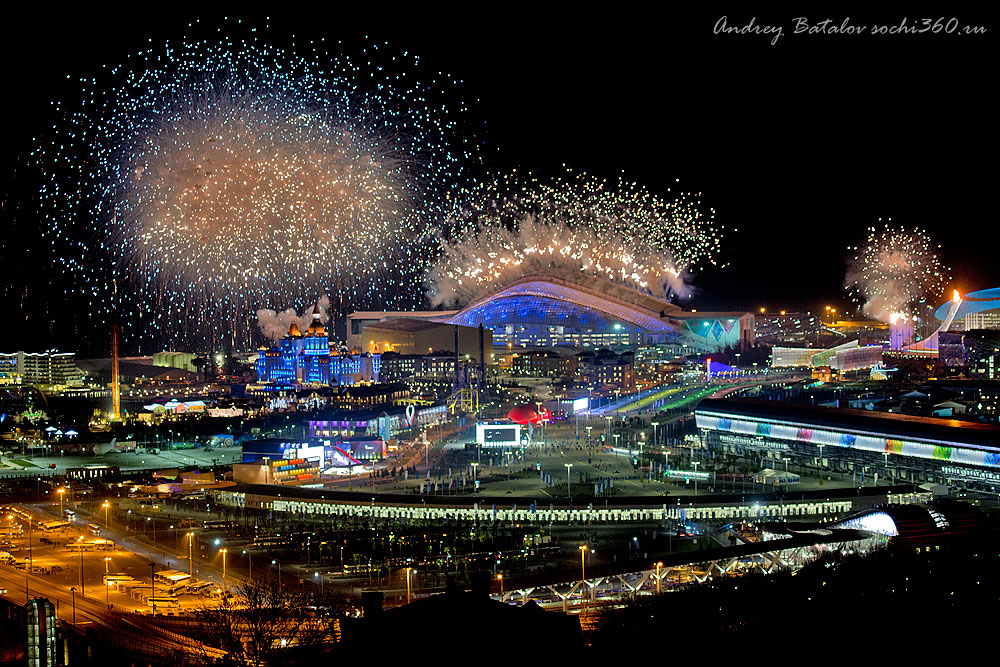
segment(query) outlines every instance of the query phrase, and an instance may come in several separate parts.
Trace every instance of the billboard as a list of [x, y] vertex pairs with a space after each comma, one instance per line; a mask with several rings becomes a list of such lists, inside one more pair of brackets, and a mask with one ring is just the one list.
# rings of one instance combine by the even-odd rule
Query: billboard
[[519, 446], [521, 438], [521, 426], [518, 424], [490, 424], [478, 423], [476, 427], [476, 440], [479, 445], [487, 447], [496, 447]]

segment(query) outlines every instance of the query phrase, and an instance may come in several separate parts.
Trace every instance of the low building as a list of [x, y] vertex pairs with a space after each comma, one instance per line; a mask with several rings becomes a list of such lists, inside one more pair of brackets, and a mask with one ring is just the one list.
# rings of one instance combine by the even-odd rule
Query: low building
[[[480, 352], [480, 330], [475, 327], [447, 324], [416, 318], [396, 318], [378, 322], [370, 322], [362, 329], [360, 335], [350, 337], [359, 351], [376, 353], [392, 351], [404, 355], [422, 354], [443, 351], [455, 352], [456, 328], [458, 340], [458, 353], [461, 358], [479, 360]], [[482, 334], [483, 338], [482, 345], [487, 364], [491, 362], [490, 356], [493, 348], [493, 330], [483, 329]]]

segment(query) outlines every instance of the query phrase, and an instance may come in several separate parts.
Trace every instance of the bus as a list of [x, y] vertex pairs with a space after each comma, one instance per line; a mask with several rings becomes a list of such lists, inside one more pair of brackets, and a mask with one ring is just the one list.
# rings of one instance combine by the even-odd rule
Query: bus
[[104, 575], [103, 580], [104, 584], [109, 586], [117, 584], [124, 581], [134, 581], [134, 578], [124, 573], [114, 573], [110, 574]]
[[153, 607], [162, 609], [167, 608], [180, 608], [180, 603], [178, 598], [174, 596], [157, 596], [155, 597], [149, 597], [147, 600], [148, 604]]
[[39, 524], [39, 526], [42, 530], [46, 532], [50, 532], [63, 529], [69, 527], [70, 524], [65, 521], [53, 520], [51, 521], [46, 521]]
[[100, 538], [83, 541], [68, 542], [66, 548], [70, 551], [114, 550], [115, 546], [114, 541]]
[[228, 529], [236, 526], [236, 521], [228, 520], [207, 520], [203, 522], [203, 528], [208, 529]]

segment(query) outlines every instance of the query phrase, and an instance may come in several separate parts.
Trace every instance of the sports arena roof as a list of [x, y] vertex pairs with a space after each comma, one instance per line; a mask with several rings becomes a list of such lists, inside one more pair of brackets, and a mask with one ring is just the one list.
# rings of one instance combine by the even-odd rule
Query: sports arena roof
[[445, 320], [454, 324], [475, 325], [483, 320], [484, 309], [499, 307], [499, 302], [520, 297], [531, 297], [564, 304], [569, 308], [577, 307], [629, 323], [647, 331], [670, 331], [675, 327], [667, 318], [685, 313], [678, 306], [631, 288], [623, 286], [606, 279], [566, 270], [550, 268], [536, 271], [521, 277], [479, 298]]

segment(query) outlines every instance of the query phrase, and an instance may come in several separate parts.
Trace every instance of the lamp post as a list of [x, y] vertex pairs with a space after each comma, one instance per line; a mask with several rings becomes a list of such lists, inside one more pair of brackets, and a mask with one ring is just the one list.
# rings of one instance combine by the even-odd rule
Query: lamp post
[[152, 607], [152, 615], [155, 619], [155, 563], [150, 561], [149, 565], [151, 570], [151, 591], [150, 600]]
[[110, 524], [109, 519], [109, 514], [110, 504], [107, 500], [100, 506], [104, 509], [106, 522], [105, 523], [105, 538], [109, 539]]
[[82, 537], [80, 537], [77, 544], [80, 556], [80, 584], [81, 596], [85, 598], [84, 575], [84, 571], [83, 548]]
[[189, 555], [189, 577], [193, 578], [193, 548], [192, 550], [194, 533], [189, 531], [186, 535], [188, 539]]
[[104, 558], [106, 569], [105, 585], [106, 593], [106, 606], [110, 609], [109, 598], [109, 588], [110, 584], [106, 577], [109, 573], [109, 565], [111, 560], [110, 556]]
[[[697, 475], [699, 463], [701, 462], [696, 461], [692, 461], [692, 463], [695, 468], [695, 472]], [[698, 479], [696, 475], [695, 477], [695, 495], [697, 495], [698, 491]]]
[[253, 576], [252, 573], [252, 553], [245, 549], [241, 552], [246, 555], [248, 560], [249, 568], [249, 577], [252, 581]]
[[504, 594], [503, 575], [502, 573], [498, 573], [497, 577], [500, 583], [501, 593], [501, 602], [505, 601], [504, 600]]
[[585, 557], [587, 549], [587, 545], [581, 545], [579, 548], [581, 552], [581, 588], [583, 604], [583, 612], [586, 613], [587, 603], [587, 595], [585, 573]]
[[407, 598], [407, 604], [409, 604], [411, 600], [411, 582], [410, 580], [411, 568], [407, 566], [406, 571]]
[[228, 552], [228, 548], [224, 548], [219, 551], [222, 555], [223, 569], [223, 575], [222, 573], [223, 581], [223, 590], [225, 594], [227, 590], [226, 585], [226, 557]]
[[63, 500], [65, 489], [60, 487], [57, 491], [59, 495], [60, 511], [59, 515], [61, 521], [64, 517]]
[[654, 431], [653, 446], [656, 446], [658, 442], [657, 437], [657, 428], [660, 424], [656, 421], [652, 421], [651, 424], [653, 428]]
[[30, 598], [28, 594], [29, 586], [29, 575], [33, 561], [32, 556], [32, 543], [33, 539], [32, 534], [32, 522], [30, 514], [27, 517], [29, 532], [29, 537], [28, 548], [27, 565], [25, 571], [25, 581], [26, 603]]
[[570, 477], [571, 469], [574, 464], [572, 463], [567, 463], [563, 465], [567, 468], [567, 496], [568, 500], [572, 500], [571, 491], [571, 475]]
[[280, 591], [281, 585], [281, 572], [280, 563], [273, 559], [272, 562], [272, 566], [275, 566], [277, 570], [278, 587]]
[[76, 587], [72, 587], [70, 588], [72, 600], [72, 621], [74, 628], [74, 633], [76, 630], [76, 626], [75, 603], [75, 593]]
[[661, 590], [661, 586], [660, 569], [662, 565], [662, 562], [657, 562], [656, 565], [657, 570], [656, 571], [657, 590], [657, 594], [660, 594]]

